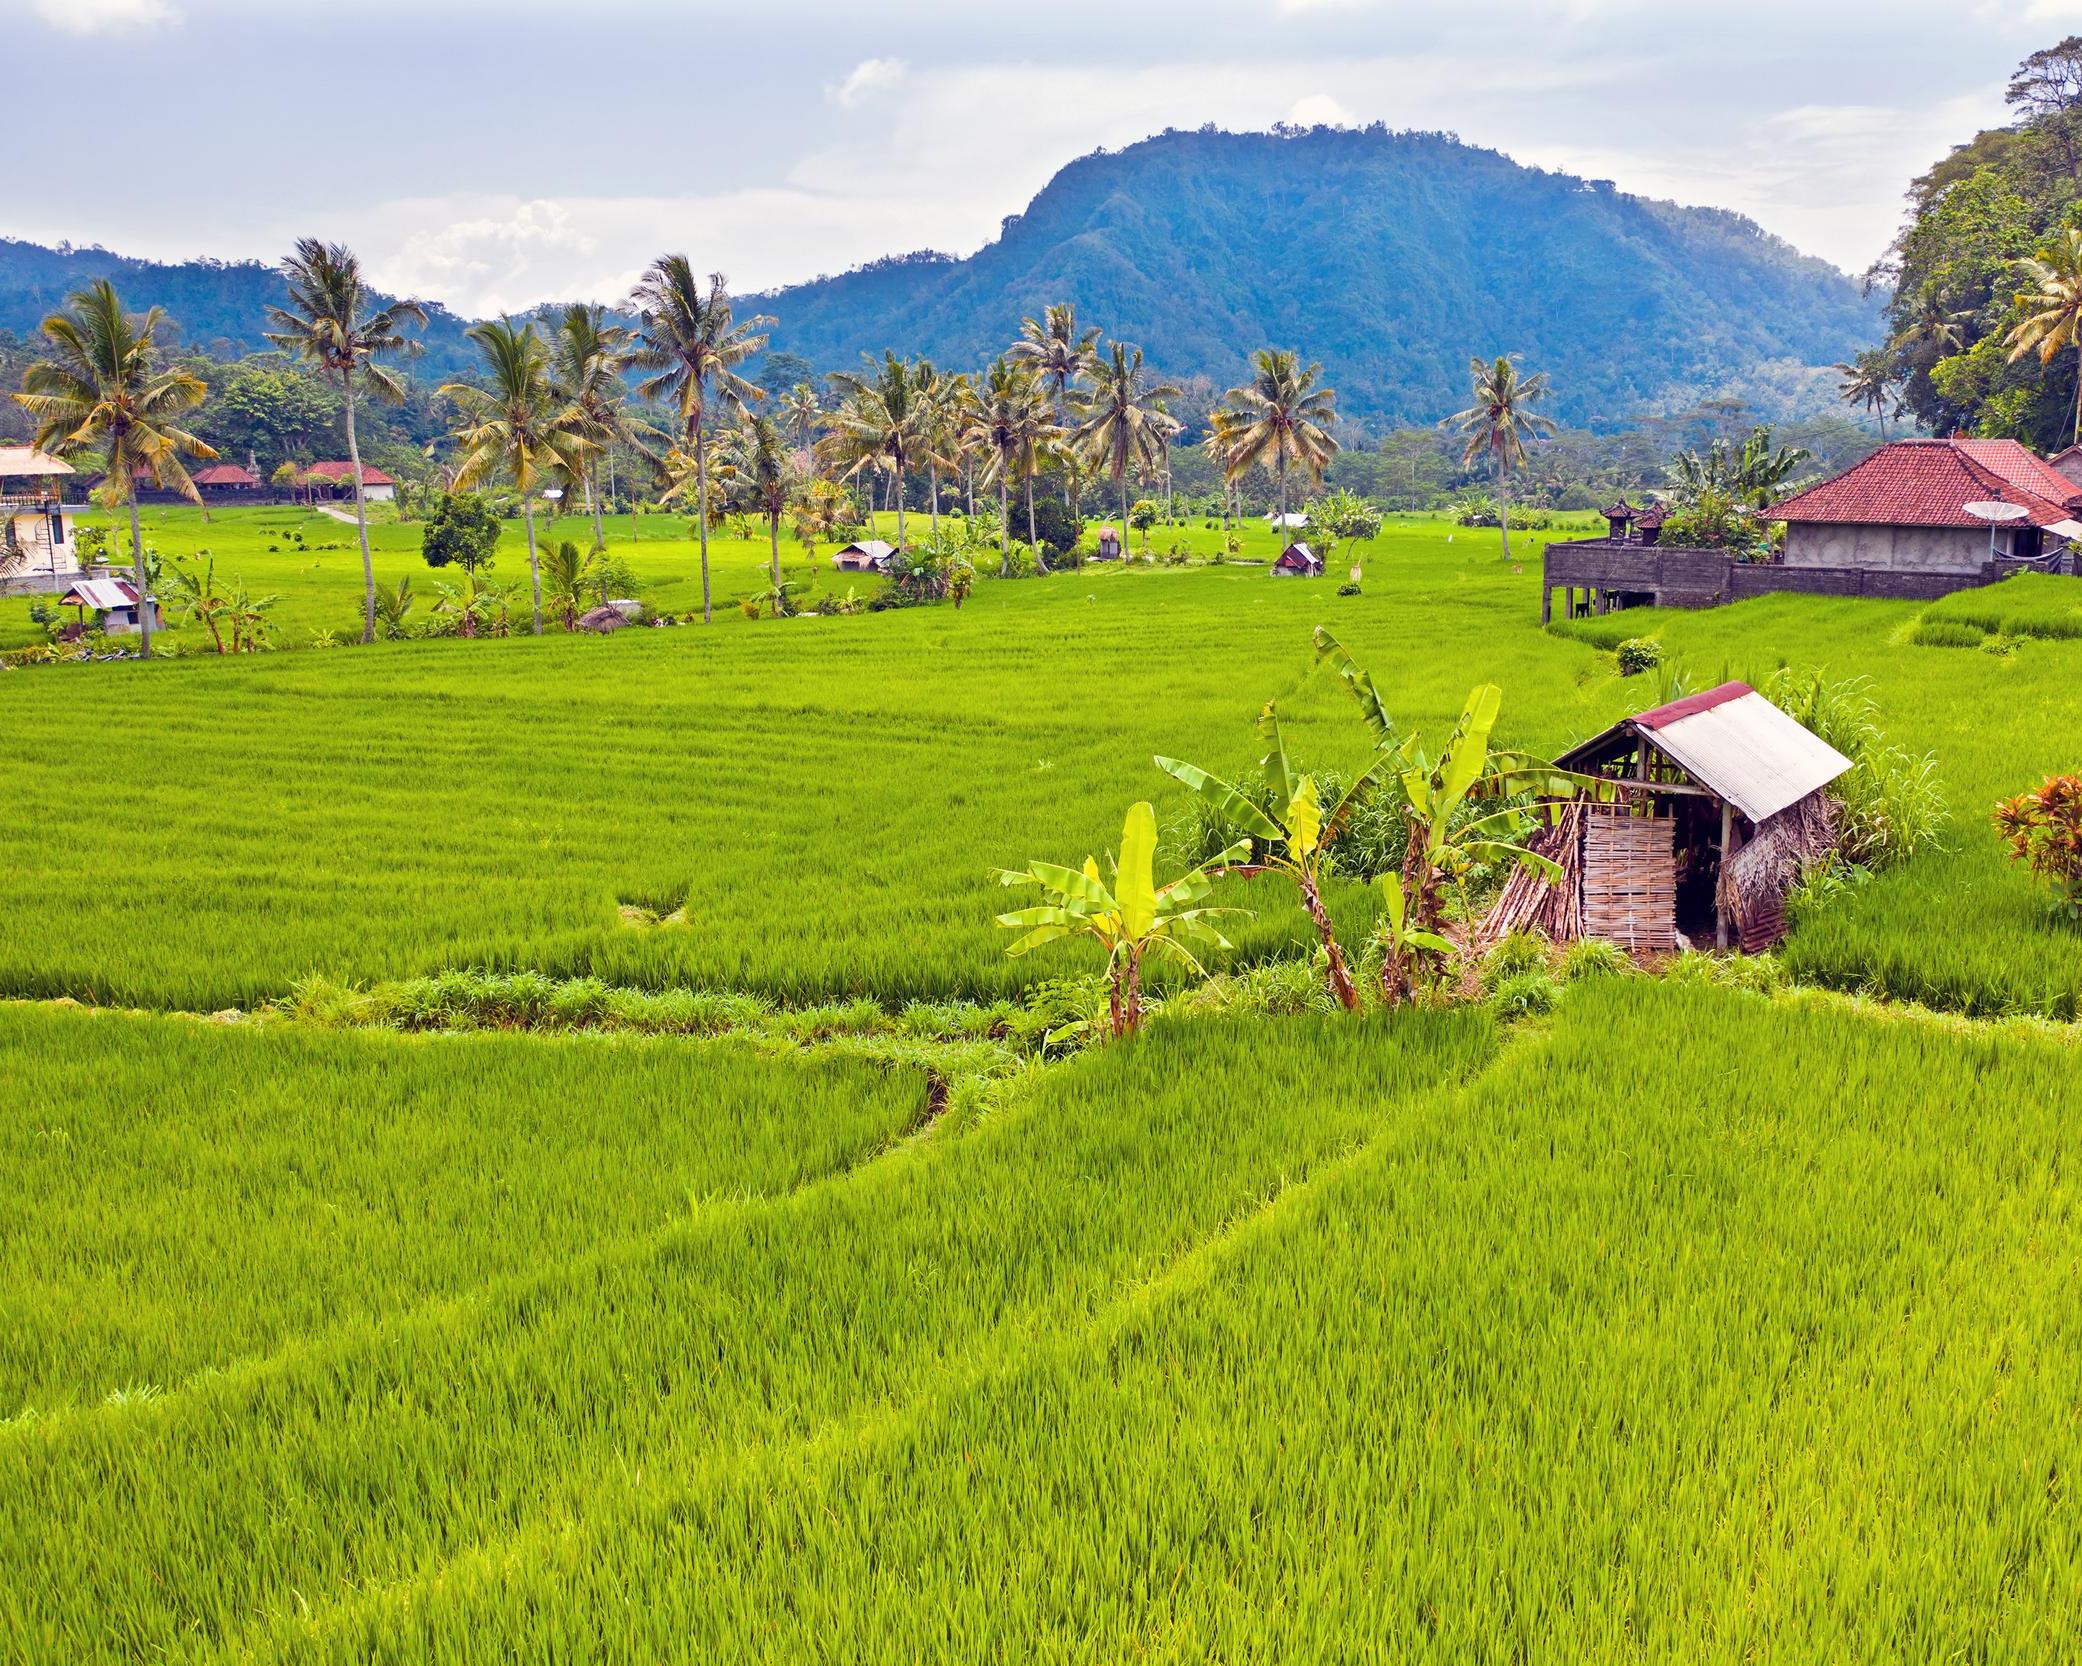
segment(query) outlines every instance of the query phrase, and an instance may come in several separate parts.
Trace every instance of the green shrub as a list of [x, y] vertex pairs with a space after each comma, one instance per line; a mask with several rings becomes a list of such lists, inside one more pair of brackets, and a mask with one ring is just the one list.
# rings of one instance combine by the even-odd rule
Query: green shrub
[[1663, 662], [1663, 652], [1659, 641], [1652, 637], [1633, 637], [1620, 642], [1615, 651], [1619, 669], [1623, 676], [1632, 676], [1654, 669]]
[[1954, 619], [1926, 618], [1917, 624], [1909, 639], [1916, 645], [1941, 648], [1952, 647], [1976, 648], [1982, 645], [1987, 633], [1977, 624]]
[[1634, 963], [1619, 946], [1604, 939], [1582, 938], [1565, 945], [1558, 958], [1555, 972], [1564, 984], [1595, 977], [1631, 975], [1635, 970]]

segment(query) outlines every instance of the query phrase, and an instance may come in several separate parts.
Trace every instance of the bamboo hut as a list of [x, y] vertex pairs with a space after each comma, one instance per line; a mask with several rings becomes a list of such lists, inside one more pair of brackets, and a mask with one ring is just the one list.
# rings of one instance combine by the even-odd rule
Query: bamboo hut
[[1599, 937], [1638, 954], [1668, 953], [1705, 943], [1757, 953], [1785, 935], [1785, 895], [1801, 872], [1836, 846], [1836, 810], [1825, 789], [1853, 766], [1845, 757], [1744, 683], [1732, 682], [1625, 719], [1557, 759], [1564, 770], [1597, 778], [1606, 788], [1560, 804], [1531, 847], [1559, 865], [1560, 877], [1552, 881], [1528, 869], [1514, 873], [1482, 927], [1484, 941], [1521, 929], [1539, 929], [1557, 941]]

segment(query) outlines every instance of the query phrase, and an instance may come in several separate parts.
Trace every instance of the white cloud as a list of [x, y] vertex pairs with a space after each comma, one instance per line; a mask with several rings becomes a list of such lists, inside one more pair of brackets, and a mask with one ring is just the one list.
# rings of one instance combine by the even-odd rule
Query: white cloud
[[179, 13], [165, 0], [35, 0], [36, 12], [49, 24], [67, 32], [85, 35], [152, 27], [178, 21]]
[[1334, 97], [1326, 93], [1314, 93], [1299, 99], [1290, 107], [1285, 118], [1288, 123], [1300, 126], [1358, 126], [1358, 120], [1348, 108]]
[[903, 59], [878, 57], [864, 60], [855, 66], [842, 81], [827, 89], [827, 95], [842, 108], [853, 108], [875, 97], [892, 91], [904, 82], [909, 68]]

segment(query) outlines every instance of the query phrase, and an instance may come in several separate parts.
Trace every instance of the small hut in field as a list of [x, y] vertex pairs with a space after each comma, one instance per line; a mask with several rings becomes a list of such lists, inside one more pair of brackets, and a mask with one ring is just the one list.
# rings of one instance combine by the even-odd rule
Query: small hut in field
[[[129, 579], [108, 577], [78, 579], [59, 597], [59, 605], [76, 609], [79, 626], [84, 628], [89, 610], [97, 615], [105, 633], [124, 634], [138, 632], [141, 609], [137, 590]], [[163, 623], [160, 609], [156, 602], [150, 604], [155, 628]]]
[[1102, 525], [1097, 531], [1096, 550], [1092, 560], [1104, 562], [1117, 561], [1122, 558], [1122, 546], [1120, 536], [1112, 525]]
[[888, 573], [896, 554], [895, 547], [880, 539], [868, 539], [853, 542], [836, 552], [832, 558], [832, 566], [838, 571]]
[[1324, 570], [1324, 562], [1306, 543], [1297, 541], [1287, 547], [1271, 566], [1272, 577], [1320, 577]]
[[1554, 822], [1532, 844], [1563, 870], [1555, 882], [1522, 868], [1508, 881], [1480, 934], [1492, 940], [1516, 929], [1539, 929], [1558, 942], [1597, 937], [1636, 953], [1667, 953], [1708, 943], [1757, 953], [1784, 937], [1786, 893], [1804, 868], [1836, 848], [1836, 808], [1826, 791], [1853, 763], [1743, 682], [1731, 682], [1619, 722], [1556, 760], [1562, 769], [1599, 779], [1600, 788], [1559, 805]]

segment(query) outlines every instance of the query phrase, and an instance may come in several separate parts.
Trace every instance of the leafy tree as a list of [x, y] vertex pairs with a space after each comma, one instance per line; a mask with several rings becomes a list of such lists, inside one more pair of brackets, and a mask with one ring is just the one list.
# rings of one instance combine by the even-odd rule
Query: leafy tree
[[1295, 352], [1263, 348], [1253, 355], [1251, 379], [1225, 393], [1225, 468], [1232, 480], [1256, 466], [1269, 466], [1275, 477], [1277, 508], [1283, 528], [1288, 510], [1287, 476], [1290, 465], [1299, 465], [1317, 484], [1339, 445], [1328, 430], [1336, 422], [1335, 393], [1319, 383], [1320, 365], [1301, 367]]
[[1545, 373], [1521, 377], [1514, 357], [1500, 356], [1491, 361], [1477, 357], [1470, 360], [1471, 405], [1448, 419], [1448, 425], [1464, 435], [1463, 468], [1486, 456], [1496, 479], [1503, 560], [1509, 562], [1510, 473], [1526, 461], [1525, 440], [1556, 432], [1557, 424], [1532, 408], [1551, 393]]
[[222, 630], [231, 610], [231, 598], [215, 584], [213, 559], [206, 560], [200, 574], [181, 562], [174, 565], [172, 576], [176, 593], [175, 610], [177, 617], [202, 623], [209, 632], [217, 653], [221, 656], [229, 652]]
[[1142, 970], [1151, 957], [1169, 957], [1204, 975], [1204, 969], [1186, 945], [1191, 942], [1221, 949], [1232, 947], [1211, 922], [1216, 916], [1248, 911], [1206, 906], [1213, 889], [1208, 868], [1243, 859], [1248, 853], [1248, 840], [1160, 888], [1154, 878], [1158, 832], [1153, 806], [1140, 801], [1126, 812], [1118, 853], [1110, 858], [1111, 884], [1102, 876], [1096, 859], [1087, 856], [1081, 870], [1035, 860], [1022, 870], [1000, 870], [996, 877], [1006, 887], [1038, 889], [1048, 901], [997, 916], [998, 925], [1023, 933], [1008, 952], [1016, 956], [1070, 936], [1090, 936], [1106, 950], [1111, 1032], [1117, 1039], [1137, 1032], [1142, 1024]]
[[438, 568], [452, 564], [473, 575], [492, 568], [501, 532], [500, 520], [481, 494], [468, 491], [446, 493], [436, 504], [422, 531], [422, 554], [428, 566]]
[[310, 455], [340, 418], [340, 398], [322, 379], [272, 355], [250, 357], [220, 369], [208, 404], [198, 418], [197, 429], [221, 454], [274, 460]]
[[1130, 508], [1126, 517], [1126, 525], [1141, 534], [1142, 554], [1148, 555], [1148, 534], [1160, 517], [1160, 510], [1156, 503], [1148, 499], [1139, 499]]
[[762, 315], [738, 324], [722, 274], [712, 274], [704, 292], [684, 254], [661, 256], [647, 271], [631, 297], [640, 317], [627, 360], [633, 368], [653, 372], [637, 386], [640, 398], [672, 401], [678, 413], [683, 443], [691, 449], [695, 461], [704, 623], [713, 621], [708, 536], [707, 435], [704, 427], [711, 392], [731, 411], [741, 412], [765, 394], [738, 374], [737, 367], [766, 347], [766, 336], [757, 332], [774, 321]]
[[157, 307], [136, 319], [125, 313], [112, 283], [104, 279], [73, 295], [67, 308], [46, 318], [42, 328], [51, 356], [26, 367], [23, 391], [13, 396], [37, 422], [33, 444], [60, 457], [98, 456], [106, 463], [106, 492], [128, 508], [142, 656], [150, 658], [154, 598], [136, 498], [139, 479], [199, 502], [201, 498], [181, 458], [210, 459], [216, 452], [173, 420], [200, 406], [206, 395], [205, 383], [190, 373], [160, 367], [157, 334], [166, 321]]
[[548, 480], [574, 478], [583, 467], [583, 439], [567, 424], [565, 408], [551, 382], [547, 353], [531, 322], [516, 329], [509, 319], [475, 325], [469, 333], [482, 354], [488, 387], [451, 382], [440, 391], [454, 401], [464, 420], [456, 435], [464, 453], [455, 474], [455, 489], [467, 490], [503, 473], [520, 492], [533, 588], [533, 631], [542, 633], [542, 585], [534, 516], [534, 495]]
[[378, 308], [363, 279], [357, 258], [342, 245], [303, 238], [279, 268], [289, 288], [289, 305], [270, 307], [268, 340], [292, 356], [316, 366], [340, 387], [358, 537], [365, 579], [364, 643], [374, 640], [377, 612], [356, 419], [356, 387], [387, 403], [398, 404], [405, 400], [404, 386], [376, 360], [405, 348], [404, 325], [425, 326], [426, 311], [415, 302], [402, 301]]
[[489, 629], [498, 635], [505, 635], [505, 593], [482, 577], [479, 571], [463, 567], [461, 579], [455, 585], [437, 580], [436, 587], [440, 594], [434, 606], [434, 613], [455, 617], [457, 636], [474, 639], [482, 630]]
[[1328, 493], [1309, 504], [1307, 509], [1309, 538], [1327, 567], [1335, 562], [1343, 544], [1369, 542], [1379, 534], [1383, 521], [1382, 512], [1371, 503], [1348, 492], [1340, 490]]

